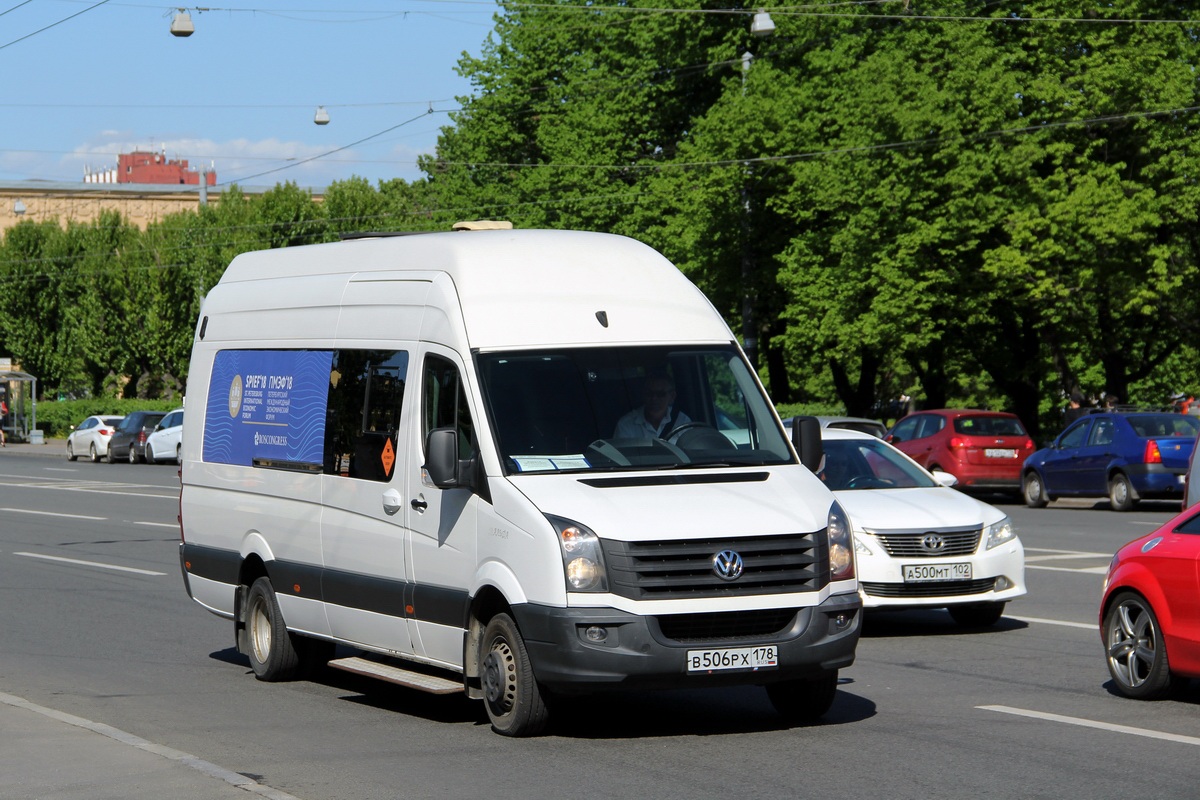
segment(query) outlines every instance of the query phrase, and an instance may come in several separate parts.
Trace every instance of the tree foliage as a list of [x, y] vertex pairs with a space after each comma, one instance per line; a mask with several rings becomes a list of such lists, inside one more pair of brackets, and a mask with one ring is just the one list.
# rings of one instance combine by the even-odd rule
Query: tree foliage
[[59, 392], [156, 396], [180, 388], [200, 300], [235, 253], [330, 240], [346, 232], [435, 229], [466, 218], [509, 218], [519, 227], [576, 228], [624, 233], [654, 244], [703, 289], [747, 346], [776, 403], [836, 405], [862, 415], [905, 392], [927, 406], [976, 405], [1013, 409], [1032, 427], [1055, 425], [1054, 408], [1071, 389], [1158, 404], [1168, 391], [1197, 388], [1197, 213], [1200, 208], [1200, 137], [1195, 136], [1200, 23], [1180, 0], [1120, 0], [1083, 10], [1063, 0], [993, 3], [953, 0], [934, 8], [921, 1], [780, 9], [771, 38], [750, 37], [747, 23], [758, 6], [623, 3], [615, 6], [567, 0], [549, 4], [503, 3], [478, 57], [464, 56], [459, 66], [474, 88], [422, 164], [425, 180], [370, 183], [358, 177], [332, 185], [320, 202], [290, 183], [252, 200], [233, 188], [199, 212], [174, 215], [139, 233], [112, 215], [84, 226], [24, 222], [9, 231], [0, 249], [0, 345]]

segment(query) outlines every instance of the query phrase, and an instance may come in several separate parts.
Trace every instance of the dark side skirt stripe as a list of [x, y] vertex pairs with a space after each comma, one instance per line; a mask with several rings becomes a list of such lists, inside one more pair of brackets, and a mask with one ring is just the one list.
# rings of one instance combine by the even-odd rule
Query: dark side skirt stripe
[[[265, 564], [276, 594], [295, 596], [380, 614], [463, 628], [466, 624], [470, 597], [465, 590], [419, 584], [413, 582], [330, 569], [304, 563], [276, 560]], [[181, 547], [181, 557], [186, 574], [230, 585], [238, 585], [242, 559], [240, 552], [185, 543]]]

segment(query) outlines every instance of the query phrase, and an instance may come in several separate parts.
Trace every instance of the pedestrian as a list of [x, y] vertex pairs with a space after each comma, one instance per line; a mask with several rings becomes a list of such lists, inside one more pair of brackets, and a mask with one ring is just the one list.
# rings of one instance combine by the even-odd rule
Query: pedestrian
[[1080, 417], [1088, 413], [1089, 409], [1084, 406], [1085, 399], [1080, 391], [1075, 390], [1070, 393], [1068, 405], [1063, 411], [1064, 424], [1069, 426], [1073, 422]]
[[4, 396], [0, 394], [0, 447], [6, 447], [6, 437], [4, 431], [4, 427], [7, 422], [8, 412], [8, 407]]

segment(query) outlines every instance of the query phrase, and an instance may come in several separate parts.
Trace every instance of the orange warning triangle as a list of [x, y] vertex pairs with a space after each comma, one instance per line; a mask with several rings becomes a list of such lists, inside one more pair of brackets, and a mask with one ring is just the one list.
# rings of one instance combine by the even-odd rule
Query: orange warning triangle
[[386, 441], [381, 454], [381, 460], [385, 475], [390, 475], [395, 461], [395, 453], [390, 437]]

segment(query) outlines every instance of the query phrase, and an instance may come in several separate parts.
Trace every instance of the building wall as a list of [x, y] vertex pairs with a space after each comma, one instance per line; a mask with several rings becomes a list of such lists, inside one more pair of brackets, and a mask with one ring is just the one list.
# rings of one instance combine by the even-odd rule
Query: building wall
[[[54, 184], [29, 182], [0, 184], [0, 233], [24, 220], [43, 221], [54, 219], [65, 228], [69, 222], [87, 223], [96, 220], [103, 211], [114, 210], [141, 229], [171, 214], [200, 208], [199, 186], [186, 191], [176, 187], [127, 184]], [[260, 195], [274, 187], [239, 187], [246, 196]], [[209, 191], [208, 203], [220, 202], [219, 191]], [[19, 199], [25, 209], [23, 214], [15, 213], [14, 206]], [[315, 201], [320, 202], [323, 195], [311, 189]]]

